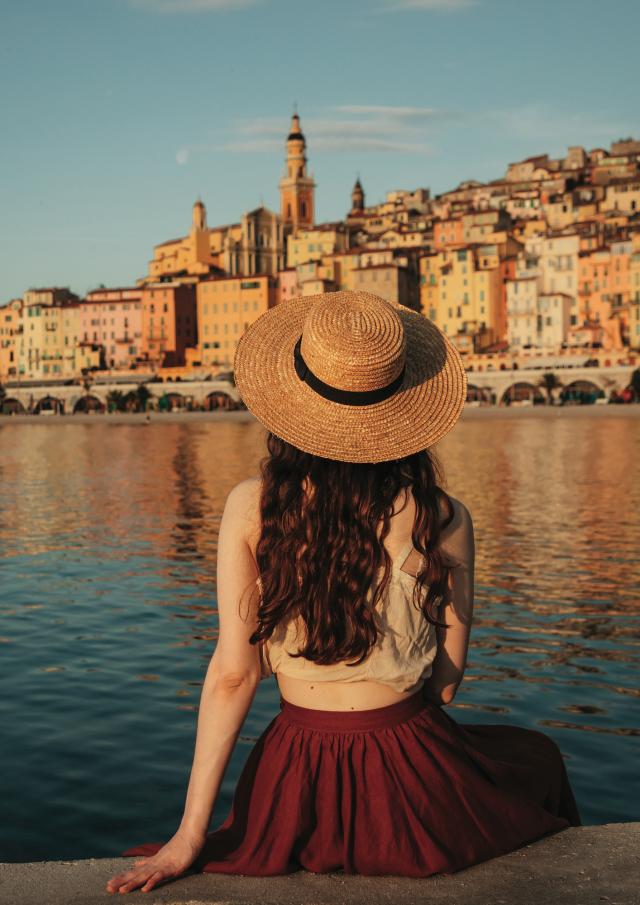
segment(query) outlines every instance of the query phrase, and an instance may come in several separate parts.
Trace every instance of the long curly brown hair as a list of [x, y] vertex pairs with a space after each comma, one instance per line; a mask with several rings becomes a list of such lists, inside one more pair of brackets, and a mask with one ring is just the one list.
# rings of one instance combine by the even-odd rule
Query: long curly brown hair
[[[455, 517], [452, 502], [442, 487], [442, 469], [434, 454], [428, 448], [404, 458], [378, 463], [349, 463], [308, 454], [269, 432], [267, 438], [268, 455], [259, 463], [262, 480], [260, 503], [261, 531], [255, 552], [261, 581], [261, 595], [257, 610], [258, 628], [249, 639], [252, 644], [269, 639], [277, 625], [299, 616], [306, 627], [306, 642], [296, 655], [323, 665], [353, 660], [354, 666], [365, 660], [379, 636], [375, 608], [390, 578], [392, 561], [382, 543], [389, 532], [394, 503], [405, 488], [411, 488], [417, 506], [411, 541], [424, 558], [425, 567], [417, 574], [413, 602], [432, 624], [447, 627], [432, 615], [432, 609], [442, 601], [451, 567], [437, 546], [440, 533]], [[385, 570], [370, 599], [369, 594], [379, 569]], [[444, 498], [449, 514], [442, 521], [439, 498]]]

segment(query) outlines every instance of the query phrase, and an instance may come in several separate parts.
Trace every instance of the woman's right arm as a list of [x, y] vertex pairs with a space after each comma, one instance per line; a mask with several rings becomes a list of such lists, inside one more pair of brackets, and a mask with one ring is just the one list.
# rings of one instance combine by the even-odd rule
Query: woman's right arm
[[453, 520], [442, 533], [439, 546], [446, 558], [451, 558], [456, 564], [450, 569], [447, 592], [438, 609], [438, 620], [447, 624], [446, 630], [435, 626], [438, 647], [431, 674], [426, 680], [422, 690], [424, 698], [439, 706], [451, 703], [462, 680], [466, 664], [473, 610], [475, 550], [473, 523], [468, 509], [458, 500], [452, 498], [455, 514]]

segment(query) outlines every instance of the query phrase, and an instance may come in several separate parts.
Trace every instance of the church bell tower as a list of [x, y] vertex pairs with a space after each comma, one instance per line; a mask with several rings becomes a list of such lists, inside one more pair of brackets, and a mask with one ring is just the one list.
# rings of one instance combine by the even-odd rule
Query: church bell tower
[[279, 184], [281, 201], [281, 218], [285, 231], [296, 233], [298, 229], [312, 227], [314, 223], [314, 192], [315, 184], [312, 177], [307, 174], [306, 142], [300, 127], [300, 120], [296, 111], [292, 118], [290, 130], [286, 142], [286, 153], [285, 170]]

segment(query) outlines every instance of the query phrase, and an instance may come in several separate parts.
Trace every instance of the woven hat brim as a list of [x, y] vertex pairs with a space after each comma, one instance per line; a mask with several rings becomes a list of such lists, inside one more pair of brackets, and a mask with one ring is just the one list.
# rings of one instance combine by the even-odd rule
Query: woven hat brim
[[350, 405], [327, 400], [298, 378], [294, 365], [293, 349], [302, 332], [306, 315], [317, 296], [288, 299], [265, 312], [244, 331], [237, 345], [234, 361], [235, 382], [244, 404], [269, 431], [300, 449], [318, 456], [349, 462], [381, 462], [403, 457], [432, 446], [444, 437], [458, 420], [466, 398], [467, 376], [460, 354], [443, 332], [426, 317], [399, 304], [390, 302], [403, 321], [407, 355], [405, 376], [398, 390], [387, 399], [368, 405]]

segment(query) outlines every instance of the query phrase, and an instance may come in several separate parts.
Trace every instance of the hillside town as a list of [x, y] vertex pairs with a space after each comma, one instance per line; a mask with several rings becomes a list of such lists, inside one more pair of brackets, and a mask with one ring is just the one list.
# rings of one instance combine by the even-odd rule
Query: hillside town
[[634, 365], [640, 346], [640, 142], [630, 138], [613, 142], [609, 149], [569, 147], [564, 158], [552, 159], [545, 153], [509, 165], [504, 176], [486, 183], [470, 180], [434, 198], [428, 188], [389, 191], [381, 204], [367, 205], [364, 185], [357, 178], [342, 221], [315, 222], [315, 181], [308, 168], [306, 141], [296, 112], [285, 140], [286, 157], [279, 185], [280, 211], [260, 206], [241, 215], [239, 222], [210, 227], [204, 201], [194, 202], [188, 234], [156, 244], [145, 275], [130, 286], [93, 289], [82, 298], [64, 287], [32, 288], [0, 307], [0, 383], [8, 387], [27, 382], [59, 382], [94, 375], [208, 379], [230, 372], [237, 343], [245, 328], [266, 310], [293, 297], [340, 290], [366, 290], [413, 309], [432, 319], [461, 351], [469, 371], [521, 368], [532, 362], [557, 366], [559, 362], [601, 366]]

